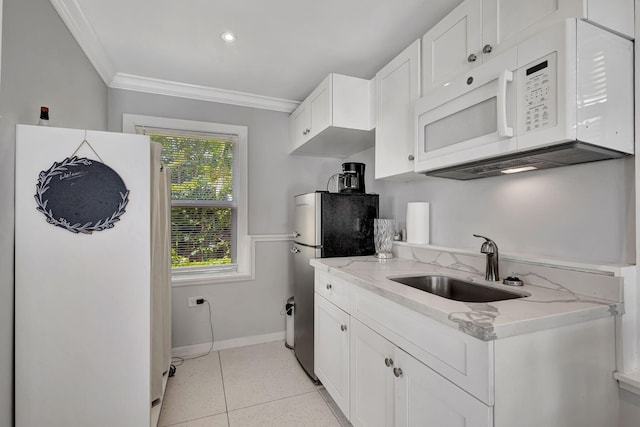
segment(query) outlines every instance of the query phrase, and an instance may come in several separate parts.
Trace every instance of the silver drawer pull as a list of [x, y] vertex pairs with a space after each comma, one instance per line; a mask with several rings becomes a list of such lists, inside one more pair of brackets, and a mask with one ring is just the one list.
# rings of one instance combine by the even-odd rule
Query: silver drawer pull
[[393, 372], [396, 377], [400, 377], [402, 374], [403, 373], [401, 368], [395, 368], [394, 367]]
[[414, 155], [409, 155], [408, 158], [409, 161], [414, 161], [415, 157], [414, 159]]
[[329, 283], [326, 284], [326, 289], [329, 290], [333, 289], [332, 288], [332, 285]]
[[385, 364], [387, 367], [391, 367], [393, 364], [393, 360], [390, 358], [385, 358]]
[[294, 254], [299, 253], [300, 253], [300, 249], [296, 248], [298, 247], [294, 247], [290, 249], [290, 252]]
[[483, 48], [482, 52], [486, 54], [491, 53], [492, 51], [492, 46], [490, 44], [486, 44]]
[[473, 53], [468, 56], [468, 62], [475, 62], [477, 60], [477, 56]]
[[340, 329], [342, 330], [340, 331], [344, 331], [343, 332], [347, 330], [347, 326], [343, 324], [344, 325], [341, 325]]

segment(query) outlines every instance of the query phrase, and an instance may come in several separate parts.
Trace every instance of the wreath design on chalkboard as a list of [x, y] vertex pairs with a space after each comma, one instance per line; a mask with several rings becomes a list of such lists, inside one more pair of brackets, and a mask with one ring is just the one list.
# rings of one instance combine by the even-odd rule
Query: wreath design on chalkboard
[[[120, 178], [112, 169], [102, 163], [90, 160], [86, 158], [73, 157], [64, 159], [61, 163], [56, 162], [46, 171], [41, 171], [37, 182], [35, 198], [37, 206], [37, 210], [45, 215], [47, 223], [63, 228], [74, 233], [90, 234], [95, 231], [99, 231], [113, 228], [115, 224], [125, 212], [128, 201], [129, 192]], [[103, 170], [107, 170], [119, 180], [124, 191], [118, 191], [119, 201], [115, 209], [111, 215], [95, 220], [82, 223], [77, 221], [73, 223], [63, 216], [56, 217], [56, 215], [49, 205], [49, 200], [46, 194], [51, 188], [53, 178], [58, 177], [60, 181], [67, 178], [74, 178], [74, 173], [69, 171], [78, 167], [86, 169], [91, 166], [99, 166]], [[88, 172], [84, 171], [80, 173], [75, 174], [81, 176]]]

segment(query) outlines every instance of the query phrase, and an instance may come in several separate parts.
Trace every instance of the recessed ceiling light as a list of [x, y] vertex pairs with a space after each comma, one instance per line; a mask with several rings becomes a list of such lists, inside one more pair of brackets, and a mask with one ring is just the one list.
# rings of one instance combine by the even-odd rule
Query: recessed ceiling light
[[223, 32], [220, 36], [225, 42], [230, 43], [234, 42], [236, 39], [236, 35], [232, 32], [226, 31], [228, 32]]

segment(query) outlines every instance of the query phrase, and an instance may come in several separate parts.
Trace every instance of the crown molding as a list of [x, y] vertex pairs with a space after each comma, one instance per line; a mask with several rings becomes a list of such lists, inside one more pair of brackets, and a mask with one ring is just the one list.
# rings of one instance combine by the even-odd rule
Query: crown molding
[[117, 72], [106, 50], [98, 38], [94, 29], [76, 0], [49, 0], [92, 64], [107, 86], [113, 88], [165, 95], [263, 109], [291, 113], [298, 106], [300, 102], [290, 100], [210, 87], [170, 81], [127, 74]]
[[116, 73], [109, 87], [114, 88], [193, 99], [263, 109], [291, 113], [297, 108], [300, 102], [290, 100], [259, 95], [204, 86], [176, 82], [121, 73]]
[[109, 85], [116, 74], [115, 68], [103, 46], [97, 36], [94, 29], [81, 9], [76, 0], [50, 0], [51, 3], [94, 67], [105, 83]]

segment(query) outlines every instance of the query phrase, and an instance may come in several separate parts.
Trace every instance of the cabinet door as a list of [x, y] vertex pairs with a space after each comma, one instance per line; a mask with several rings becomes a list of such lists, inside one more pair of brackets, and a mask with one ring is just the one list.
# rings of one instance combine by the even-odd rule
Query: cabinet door
[[[491, 0], [483, 0], [483, 44], [484, 60], [488, 60], [490, 56], [496, 53], [514, 45], [525, 38], [530, 34], [538, 30], [543, 26], [557, 21], [566, 15], [579, 17], [579, 10], [572, 10], [567, 3], [581, 3], [576, 1], [540, 0], [511, 0], [507, 1]], [[561, 14], [561, 9], [570, 9]]]
[[350, 421], [356, 427], [393, 427], [393, 400], [394, 386], [392, 369], [393, 369], [394, 346], [387, 340], [358, 321], [351, 318], [351, 414]]
[[488, 427], [493, 425], [493, 417], [492, 408], [485, 405], [414, 358], [396, 347], [394, 358], [395, 394], [395, 427]]
[[423, 92], [426, 93], [431, 88], [444, 83], [453, 77], [470, 69], [482, 61], [482, 5], [481, 0], [467, 0], [462, 3], [424, 35], [422, 41], [423, 48], [422, 75]]
[[291, 115], [289, 119], [290, 129], [290, 138], [292, 145], [292, 150], [294, 150], [302, 145], [308, 138], [311, 126], [311, 111], [306, 102], [298, 107]]
[[375, 79], [376, 88], [375, 175], [376, 179], [391, 177], [409, 173], [413, 176], [414, 138], [415, 140], [413, 105], [420, 96], [420, 40], [417, 40], [377, 73]]
[[332, 98], [331, 93], [332, 87], [331, 83], [332, 79], [331, 73], [311, 94], [306, 102], [310, 111], [310, 124], [309, 131], [305, 137], [305, 141], [317, 135], [332, 124]]
[[314, 314], [315, 324], [315, 332], [314, 336], [315, 344], [314, 352], [315, 356], [315, 373], [326, 389], [347, 418], [349, 418], [349, 363], [350, 359], [349, 344], [349, 315], [317, 294], [315, 294], [315, 310]]

